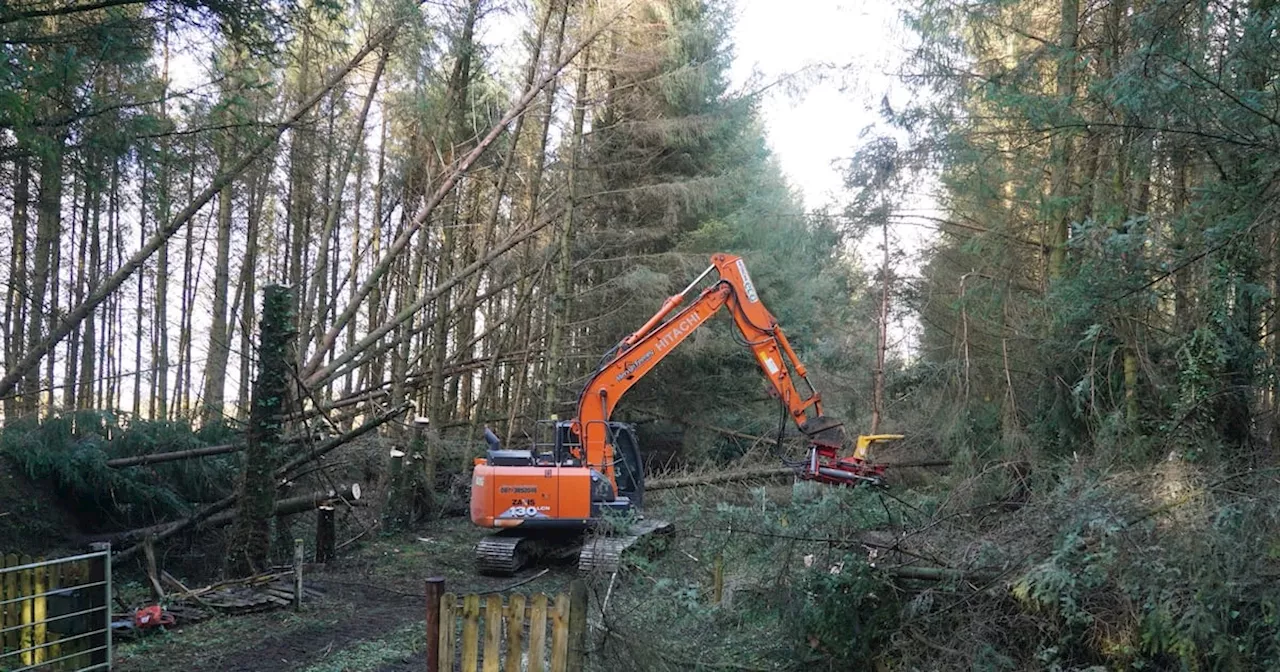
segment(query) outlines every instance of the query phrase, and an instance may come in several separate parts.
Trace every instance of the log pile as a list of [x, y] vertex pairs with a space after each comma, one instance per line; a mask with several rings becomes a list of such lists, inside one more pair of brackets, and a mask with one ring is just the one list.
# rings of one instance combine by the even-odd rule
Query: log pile
[[[239, 580], [222, 582], [198, 589], [170, 595], [175, 601], [193, 608], [201, 607], [221, 612], [235, 614], [250, 613], [288, 607], [294, 603], [293, 572], [262, 574]], [[312, 599], [322, 597], [323, 593], [313, 586], [304, 584], [303, 589], [304, 598]]]

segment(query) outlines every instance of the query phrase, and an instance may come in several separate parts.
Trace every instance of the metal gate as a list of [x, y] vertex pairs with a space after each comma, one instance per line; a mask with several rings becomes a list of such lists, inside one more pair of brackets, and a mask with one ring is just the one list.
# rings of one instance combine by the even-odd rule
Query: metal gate
[[14, 554], [0, 557], [0, 672], [20, 672], [35, 669], [62, 672], [110, 669], [112, 648], [111, 633], [111, 571], [110, 550], [49, 560], [37, 560]]

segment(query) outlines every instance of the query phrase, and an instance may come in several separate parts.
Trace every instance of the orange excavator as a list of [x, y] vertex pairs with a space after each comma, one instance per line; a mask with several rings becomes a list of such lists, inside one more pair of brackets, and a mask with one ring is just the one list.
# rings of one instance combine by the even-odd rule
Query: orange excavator
[[[503, 450], [496, 436], [486, 429], [487, 457], [475, 459], [471, 489], [470, 512], [476, 526], [500, 529], [476, 545], [477, 569], [486, 574], [510, 575], [536, 557], [565, 557], [577, 552], [580, 570], [616, 569], [624, 552], [644, 536], [671, 528], [668, 523], [636, 516], [619, 534], [584, 535], [604, 522], [640, 512], [644, 500], [644, 474], [634, 427], [610, 419], [623, 395], [720, 309], [727, 306], [735, 324], [782, 404], [808, 442], [806, 459], [791, 463], [801, 478], [842, 485], [880, 484], [885, 467], [868, 462], [868, 449], [873, 443], [902, 437], [894, 435], [861, 436], [849, 457], [839, 455], [846, 437], [842, 423], [823, 414], [822, 398], [809, 382], [806, 371], [773, 315], [764, 307], [741, 257], [720, 253], [712, 256], [711, 265], [681, 292], [670, 297], [646, 323], [607, 352], [579, 395], [576, 417], [570, 421], [552, 421], [553, 441], [524, 450]], [[689, 294], [713, 271], [720, 278], [684, 308], [676, 312]], [[794, 381], [802, 380], [808, 394], [801, 394]]]

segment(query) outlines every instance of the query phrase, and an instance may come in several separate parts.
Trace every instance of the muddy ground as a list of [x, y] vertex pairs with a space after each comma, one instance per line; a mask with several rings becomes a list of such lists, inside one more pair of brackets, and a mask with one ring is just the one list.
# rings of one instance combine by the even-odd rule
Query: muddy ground
[[[165, 670], [240, 672], [385, 672], [423, 669], [425, 600], [422, 595], [426, 577], [444, 576], [448, 592], [498, 591], [523, 579], [478, 577], [472, 569], [471, 547], [485, 532], [472, 527], [466, 519], [455, 518], [424, 525], [412, 532], [373, 539], [328, 565], [305, 573], [307, 582], [325, 593], [324, 597], [307, 604], [301, 612], [285, 610], [238, 616], [221, 616], [119, 645], [115, 665], [120, 672], [157, 672]], [[519, 587], [521, 591], [553, 593], [562, 590], [575, 574], [572, 567], [556, 568]], [[530, 569], [524, 578], [538, 573]]]

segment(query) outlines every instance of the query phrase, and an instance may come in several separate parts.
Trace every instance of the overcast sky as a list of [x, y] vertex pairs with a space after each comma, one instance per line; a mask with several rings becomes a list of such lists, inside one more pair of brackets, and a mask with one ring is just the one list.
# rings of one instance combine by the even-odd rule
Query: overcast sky
[[[880, 100], [888, 93], [894, 99], [902, 93], [892, 77], [902, 56], [903, 31], [897, 20], [896, 3], [888, 0], [736, 0], [738, 9], [733, 34], [735, 62], [731, 73], [736, 86], [745, 88], [754, 74], [761, 82], [771, 82], [794, 72], [809, 75], [801, 79], [802, 91], [777, 86], [763, 99], [761, 109], [769, 141], [793, 185], [801, 190], [808, 208], [818, 208], [841, 196], [843, 163], [858, 145], [860, 132], [879, 121]], [[823, 75], [820, 81], [811, 81], [816, 74]]]

